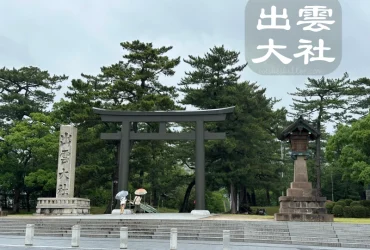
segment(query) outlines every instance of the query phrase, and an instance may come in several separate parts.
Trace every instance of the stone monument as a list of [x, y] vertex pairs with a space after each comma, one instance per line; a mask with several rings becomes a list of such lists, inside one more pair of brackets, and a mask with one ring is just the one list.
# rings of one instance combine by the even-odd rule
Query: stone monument
[[90, 199], [74, 198], [75, 169], [76, 157], [77, 135], [77, 128], [70, 125], [62, 125], [60, 129], [59, 148], [56, 194], [56, 198], [38, 198], [36, 210], [36, 214], [68, 215], [72, 215], [89, 214], [90, 210]]
[[279, 138], [281, 141], [289, 140], [291, 146], [292, 154], [291, 154], [294, 161], [294, 179], [287, 191], [287, 196], [283, 196], [279, 197], [280, 206], [279, 213], [275, 213], [275, 221], [296, 221], [319, 222], [333, 222], [333, 215], [327, 213], [325, 206], [326, 197], [318, 197], [315, 189], [312, 188], [312, 183], [308, 181], [307, 167], [306, 162], [308, 155], [308, 144], [310, 140], [314, 140], [320, 136], [320, 132], [318, 131], [300, 116], [298, 120], [286, 128], [281, 134]]

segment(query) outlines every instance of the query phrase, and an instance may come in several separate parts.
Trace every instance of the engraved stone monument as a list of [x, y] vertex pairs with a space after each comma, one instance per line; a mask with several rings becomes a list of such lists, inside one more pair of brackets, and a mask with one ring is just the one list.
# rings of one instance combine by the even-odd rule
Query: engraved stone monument
[[77, 128], [70, 125], [62, 125], [60, 129], [59, 148], [56, 194], [56, 198], [38, 198], [36, 210], [36, 214], [68, 215], [90, 214], [90, 199], [74, 198], [75, 169], [77, 138]]
[[312, 189], [312, 183], [308, 181], [307, 167], [306, 162], [308, 155], [308, 144], [310, 140], [314, 140], [320, 136], [320, 132], [318, 131], [307, 122], [301, 116], [298, 120], [286, 128], [279, 137], [280, 141], [289, 140], [291, 145], [292, 155], [294, 162], [294, 179], [287, 191], [287, 196], [283, 196], [279, 197], [280, 206], [279, 213], [275, 213], [275, 221], [297, 221], [320, 222], [333, 222], [333, 215], [327, 213], [325, 206], [326, 197], [317, 197], [316, 189]]

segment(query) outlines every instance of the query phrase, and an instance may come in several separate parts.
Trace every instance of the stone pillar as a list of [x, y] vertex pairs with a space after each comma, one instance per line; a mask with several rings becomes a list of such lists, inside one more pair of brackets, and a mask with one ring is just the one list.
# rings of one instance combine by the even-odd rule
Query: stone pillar
[[26, 226], [25, 243], [26, 246], [32, 246], [33, 244], [34, 233], [35, 225], [33, 224], [27, 224]]
[[370, 200], [370, 190], [366, 190], [366, 200]]
[[77, 128], [70, 125], [61, 125], [59, 140], [59, 150], [57, 174], [56, 198], [46, 197], [48, 198], [38, 198], [36, 209], [36, 215], [42, 214], [63, 215], [69, 215], [90, 214], [90, 199], [74, 198], [75, 169], [77, 145]]
[[170, 250], [177, 250], [177, 228], [171, 228], [170, 237]]
[[68, 125], [62, 125], [60, 129], [59, 147], [59, 151], [58, 168], [57, 177], [56, 198], [74, 198], [75, 167], [76, 157], [77, 135], [77, 130], [74, 126]]
[[128, 247], [128, 228], [126, 227], [121, 227], [120, 230], [120, 249], [127, 249]]
[[80, 243], [80, 236], [81, 226], [79, 225], [75, 225], [72, 227], [72, 231], [71, 246], [74, 247], [79, 247]]
[[230, 230], [223, 230], [223, 250], [230, 250]]

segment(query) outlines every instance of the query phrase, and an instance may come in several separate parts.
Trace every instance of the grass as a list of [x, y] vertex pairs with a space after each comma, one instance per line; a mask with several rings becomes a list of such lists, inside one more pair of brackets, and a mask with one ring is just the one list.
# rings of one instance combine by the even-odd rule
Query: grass
[[370, 218], [334, 218], [334, 222], [343, 223], [362, 224], [370, 224]]
[[161, 207], [157, 209], [160, 213], [178, 213], [179, 211], [179, 209], [176, 209], [170, 208]]
[[93, 214], [104, 214], [106, 207], [107, 206], [98, 207], [94, 207], [94, 206], [90, 208], [90, 213]]
[[270, 220], [274, 219], [274, 216], [272, 215], [267, 215], [263, 216], [259, 215], [255, 215], [237, 214], [219, 214], [214, 217], [210, 217], [211, 221], [213, 219], [232, 220]]

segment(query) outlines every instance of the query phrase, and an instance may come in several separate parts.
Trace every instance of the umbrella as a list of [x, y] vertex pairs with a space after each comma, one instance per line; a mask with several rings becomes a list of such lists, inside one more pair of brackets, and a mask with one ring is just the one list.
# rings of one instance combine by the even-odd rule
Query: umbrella
[[135, 192], [135, 195], [143, 195], [147, 194], [147, 191], [145, 189], [141, 188], [139, 190], [138, 188]]
[[118, 201], [119, 200], [122, 198], [126, 197], [128, 195], [128, 191], [127, 191], [121, 190], [123, 191], [118, 192], [115, 197]]

